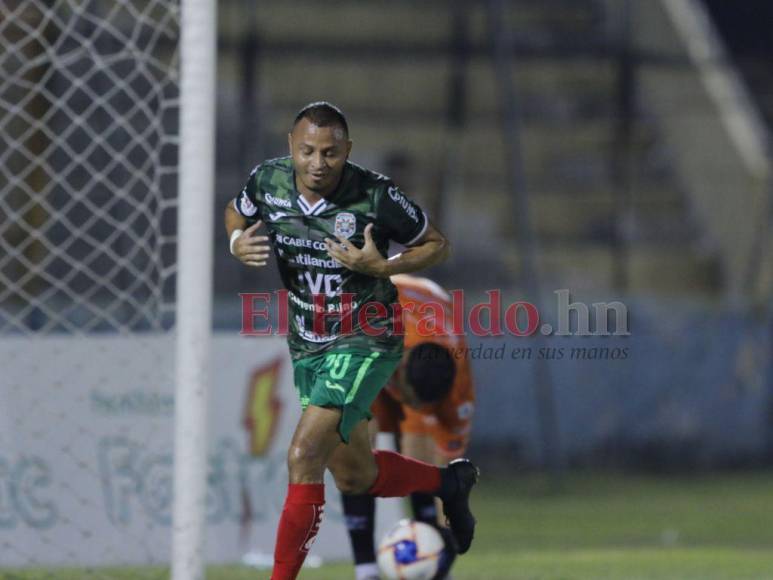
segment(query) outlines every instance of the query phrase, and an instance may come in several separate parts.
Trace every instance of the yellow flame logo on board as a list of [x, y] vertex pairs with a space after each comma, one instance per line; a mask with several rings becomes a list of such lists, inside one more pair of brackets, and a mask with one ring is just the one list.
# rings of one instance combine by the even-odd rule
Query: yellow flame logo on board
[[274, 440], [281, 412], [281, 401], [278, 395], [279, 383], [278, 379], [282, 364], [282, 358], [278, 358], [268, 364], [256, 370], [252, 375], [249, 383], [243, 419], [243, 424], [248, 436], [248, 450], [254, 456], [260, 456], [266, 454]]

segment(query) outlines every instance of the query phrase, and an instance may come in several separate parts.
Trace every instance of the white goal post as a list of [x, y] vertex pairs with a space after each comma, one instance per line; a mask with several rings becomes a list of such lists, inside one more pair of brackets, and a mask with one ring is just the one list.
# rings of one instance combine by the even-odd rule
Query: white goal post
[[215, 92], [216, 66], [216, 0], [182, 0], [180, 120], [179, 236], [178, 251], [175, 447], [172, 580], [199, 580], [204, 577], [204, 542], [207, 484], [207, 414], [210, 377], [213, 240], [211, 209], [214, 197]]

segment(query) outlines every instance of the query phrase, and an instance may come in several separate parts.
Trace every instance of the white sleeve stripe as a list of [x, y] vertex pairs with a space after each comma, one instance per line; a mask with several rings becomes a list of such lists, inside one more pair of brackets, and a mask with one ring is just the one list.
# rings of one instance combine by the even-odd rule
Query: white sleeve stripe
[[413, 239], [409, 241], [404, 244], [406, 246], [410, 246], [418, 241], [425, 234], [428, 227], [429, 221], [425, 211], [421, 211], [424, 219], [424, 224], [420, 232]]

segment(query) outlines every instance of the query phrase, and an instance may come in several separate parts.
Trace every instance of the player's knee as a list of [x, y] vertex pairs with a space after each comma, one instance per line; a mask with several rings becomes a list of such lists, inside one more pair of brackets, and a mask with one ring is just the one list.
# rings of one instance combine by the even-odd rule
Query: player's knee
[[348, 466], [345, 468], [340, 468], [333, 471], [333, 473], [337, 489], [343, 494], [348, 495], [362, 494], [367, 493], [372, 486], [378, 473], [362, 466], [358, 467]]
[[323, 476], [325, 467], [324, 455], [314, 444], [304, 441], [292, 443], [288, 451], [287, 462], [290, 483], [308, 483], [321, 481]]
[[339, 476], [335, 478], [336, 487], [342, 494], [350, 495], [365, 494], [370, 488], [370, 486], [364, 479], [353, 474], [348, 474], [344, 476]]

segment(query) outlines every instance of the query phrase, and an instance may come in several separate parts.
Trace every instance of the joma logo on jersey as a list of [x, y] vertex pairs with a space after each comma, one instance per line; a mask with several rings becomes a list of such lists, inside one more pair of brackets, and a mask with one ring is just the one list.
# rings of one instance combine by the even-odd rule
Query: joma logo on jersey
[[418, 223], [419, 221], [419, 217], [415, 207], [407, 200], [397, 187], [393, 186], [388, 188], [388, 195], [405, 210], [406, 214], [414, 221]]
[[280, 198], [273, 196], [269, 193], [264, 193], [264, 199], [267, 203], [289, 209], [291, 208], [291, 204], [290, 200]]
[[356, 232], [356, 219], [353, 213], [347, 212], [342, 212], [336, 215], [334, 230], [335, 235], [341, 237], [348, 239]]

